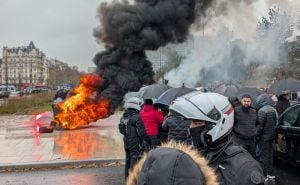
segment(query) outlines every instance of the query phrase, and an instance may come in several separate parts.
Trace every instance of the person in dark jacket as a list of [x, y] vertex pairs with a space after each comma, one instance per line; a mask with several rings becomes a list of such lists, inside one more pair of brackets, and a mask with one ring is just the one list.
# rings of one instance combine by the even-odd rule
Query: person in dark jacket
[[228, 99], [232, 106], [234, 108], [238, 106], [240, 106], [240, 102], [238, 98], [235, 96], [229, 96]]
[[214, 173], [213, 169], [209, 167], [206, 159], [198, 153], [198, 151], [187, 146], [179, 143], [173, 142], [168, 143], [163, 145], [162, 146], [152, 150], [147, 154], [146, 153], [140, 161], [139, 161], [130, 174], [128, 178], [127, 185], [218, 185], [217, 180], [216, 174]]
[[132, 169], [134, 165], [137, 161], [140, 156], [147, 148], [147, 140], [148, 140], [143, 122], [139, 114], [139, 112], [141, 108], [142, 102], [139, 98], [135, 97], [131, 97], [133, 98], [129, 98], [125, 104], [125, 111], [122, 117], [121, 117], [119, 125], [119, 129], [120, 133], [124, 135], [124, 146], [126, 155], [125, 168], [125, 178], [127, 178], [130, 170]]
[[247, 94], [246, 94], [242, 96], [241, 102], [241, 106], [236, 107], [234, 110], [235, 114], [234, 117], [233, 138], [235, 142], [239, 144], [243, 147], [255, 158], [256, 157], [255, 148], [256, 150], [255, 140], [257, 133], [257, 114], [256, 110], [250, 107], [251, 103], [251, 96]]
[[188, 132], [190, 121], [187, 120], [183, 117], [171, 111], [170, 112], [166, 118], [165, 119], [162, 126], [163, 129], [168, 130], [168, 140], [173, 140], [181, 142], [187, 142], [188, 136]]
[[227, 98], [217, 93], [200, 93], [194, 92], [178, 98], [170, 105], [170, 109], [191, 121], [189, 131], [193, 146], [199, 150], [206, 158], [209, 162], [209, 166], [213, 168], [216, 172], [218, 177], [218, 183], [221, 185], [264, 185], [265, 179], [261, 165], [243, 148], [232, 141], [231, 130], [232, 132], [234, 117], [234, 112]]
[[289, 106], [290, 108], [290, 101], [289, 103], [290, 98], [289, 94], [283, 94], [278, 97], [278, 102], [276, 104], [276, 110], [278, 114], [279, 115], [285, 111]]
[[162, 124], [163, 120], [163, 116], [162, 112], [158, 110], [153, 107], [153, 103], [152, 99], [146, 99], [143, 107], [141, 111], [140, 110], [140, 115], [144, 123], [148, 137], [149, 137], [151, 142], [151, 146], [154, 147], [159, 145], [158, 134], [159, 126]]
[[269, 98], [267, 94], [261, 94], [261, 95], [257, 97], [257, 103], [260, 108], [258, 112], [258, 135], [260, 148], [261, 150], [260, 159], [264, 173], [268, 180], [273, 180], [276, 178], [273, 174], [273, 146], [275, 138], [276, 133], [275, 126], [276, 128], [277, 118], [277, 114], [275, 108], [272, 107], [269, 102]]

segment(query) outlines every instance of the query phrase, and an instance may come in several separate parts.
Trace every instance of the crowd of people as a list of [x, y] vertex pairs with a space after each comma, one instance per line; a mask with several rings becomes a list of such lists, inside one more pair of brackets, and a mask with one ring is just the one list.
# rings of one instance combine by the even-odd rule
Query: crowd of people
[[[266, 179], [274, 181], [275, 177], [273, 173], [273, 146], [275, 139], [275, 128], [277, 121], [277, 111], [270, 103], [268, 94], [262, 94], [258, 96], [256, 100], [252, 100], [251, 95], [243, 95], [241, 101], [241, 105], [234, 108], [235, 112], [235, 116], [233, 131], [233, 138], [235, 142], [239, 144], [249, 152], [253, 158], [257, 159], [261, 164], [264, 174], [268, 178]], [[252, 101], [256, 101], [257, 105], [259, 106], [258, 111], [250, 106]]]
[[[278, 98], [276, 109], [271, 105], [268, 94], [261, 94], [255, 100], [249, 94], [244, 94], [240, 101], [234, 97], [228, 98], [216, 93], [196, 91], [175, 99], [169, 107], [167, 114], [163, 111], [156, 107], [151, 99], [142, 100], [137, 97], [129, 98], [125, 104], [126, 109], [119, 125], [120, 133], [124, 134], [124, 143], [126, 154], [125, 176], [128, 184], [186, 184], [187, 180], [186, 178], [180, 183], [180, 180], [175, 183], [175, 179], [179, 179], [184, 175], [191, 178], [191, 184], [201, 184], [199, 180], [194, 179], [193, 173], [198, 174], [199, 178], [206, 173], [204, 169], [211, 169], [216, 176], [217, 184], [247, 185], [258, 184], [263, 184], [268, 181], [275, 182], [275, 177], [273, 173], [273, 147], [275, 139], [275, 128], [277, 121], [278, 114], [289, 106], [287, 95], [283, 95]], [[176, 169], [180, 171], [177, 177], [168, 175], [169, 167], [173, 165], [180, 155], [180, 160], [185, 160], [189, 163], [183, 156], [190, 155], [186, 150], [186, 146], [190, 150], [197, 150], [198, 158], [205, 159], [208, 166], [192, 173], [193, 166], [197, 166], [197, 162], [190, 166], [178, 166]], [[167, 138], [161, 138], [159, 133], [161, 129], [167, 133]], [[252, 101], [256, 101], [258, 108], [255, 109], [251, 107]], [[171, 144], [159, 146], [162, 141], [170, 141]], [[202, 180], [202, 184], [208, 184], [206, 180]], [[145, 151], [146, 155], [142, 155]], [[164, 180], [160, 180], [162, 176]]]

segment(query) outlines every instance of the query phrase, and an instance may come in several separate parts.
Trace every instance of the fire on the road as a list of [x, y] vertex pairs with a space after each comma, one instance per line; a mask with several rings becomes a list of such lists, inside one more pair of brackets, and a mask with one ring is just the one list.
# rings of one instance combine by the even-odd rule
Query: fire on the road
[[88, 124], [99, 119], [107, 117], [109, 113], [110, 100], [104, 99], [97, 97], [97, 92], [95, 88], [101, 86], [102, 80], [99, 75], [94, 74], [92, 75], [85, 75], [81, 77], [80, 84], [72, 90], [72, 95], [70, 96], [64, 101], [58, 104], [59, 112], [57, 116], [54, 119], [55, 122], [65, 129], [74, 129]]

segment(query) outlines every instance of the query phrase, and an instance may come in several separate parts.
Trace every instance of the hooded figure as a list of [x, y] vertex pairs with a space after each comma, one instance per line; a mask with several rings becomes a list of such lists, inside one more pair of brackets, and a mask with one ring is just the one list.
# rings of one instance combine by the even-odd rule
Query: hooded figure
[[276, 104], [276, 110], [279, 116], [280, 115], [290, 106], [289, 98], [289, 95], [287, 94], [283, 94], [278, 97], [278, 102]]
[[200, 155], [197, 150], [192, 149], [186, 145], [172, 141], [166, 144], [164, 144], [160, 147], [152, 150], [148, 153], [143, 156], [143, 157], [135, 167], [128, 177], [127, 185], [193, 185], [217, 185], [217, 178], [213, 170], [209, 167], [207, 162], [205, 158]]
[[273, 174], [273, 145], [275, 138], [276, 132], [277, 114], [275, 108], [274, 108], [270, 105], [269, 96], [266, 94], [260, 94], [262, 95], [258, 96], [256, 101], [260, 108], [258, 111], [258, 134], [259, 144], [261, 149], [260, 160], [264, 173], [265, 176], [267, 176], [267, 180], [273, 180], [276, 178]]
[[275, 129], [277, 121], [277, 114], [275, 108], [274, 108], [270, 105], [269, 96], [266, 94], [261, 94], [261, 95], [257, 97], [256, 101], [259, 107], [258, 116], [258, 138], [259, 136], [260, 140], [267, 141], [271, 141], [275, 139], [276, 130]]
[[228, 99], [233, 108], [238, 107], [236, 106], [240, 106], [240, 102], [238, 98], [239, 97], [233, 96], [229, 96]]

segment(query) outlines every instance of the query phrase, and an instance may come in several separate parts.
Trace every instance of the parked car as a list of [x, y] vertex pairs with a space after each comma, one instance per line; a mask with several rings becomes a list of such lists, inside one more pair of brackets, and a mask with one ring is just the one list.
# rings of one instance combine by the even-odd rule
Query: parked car
[[7, 91], [0, 91], [0, 98], [7, 98], [9, 96], [9, 92]]
[[300, 103], [296, 103], [287, 109], [279, 116], [278, 123], [276, 130], [275, 155], [276, 159], [277, 158], [298, 166], [300, 167]]
[[0, 98], [7, 98], [9, 96], [9, 92], [14, 91], [16, 90], [15, 86], [11, 85], [6, 85], [8, 86], [4, 85], [0, 85]]
[[20, 91], [11, 91], [9, 94], [8, 98], [11, 99], [20, 99], [21, 98], [20, 93]]

